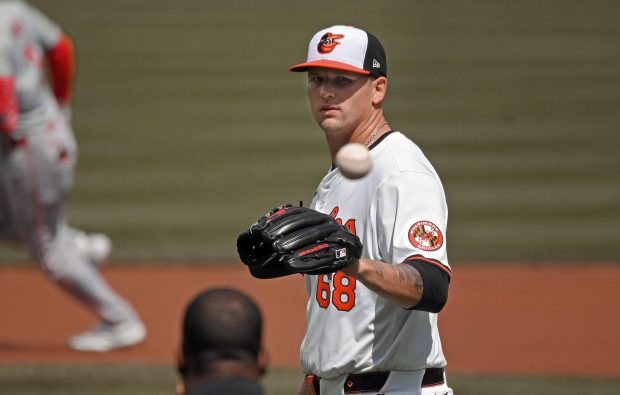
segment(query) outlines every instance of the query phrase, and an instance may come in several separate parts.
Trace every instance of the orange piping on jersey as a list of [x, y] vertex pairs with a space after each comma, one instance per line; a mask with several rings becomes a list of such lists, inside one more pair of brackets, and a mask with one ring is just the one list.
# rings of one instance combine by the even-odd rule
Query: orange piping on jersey
[[414, 255], [405, 259], [404, 262], [408, 261], [419, 260], [432, 264], [438, 267], [446, 272], [451, 276], [451, 269], [448, 267], [442, 264], [440, 261], [423, 257], [422, 255]]
[[0, 131], [8, 133], [12, 133], [17, 127], [19, 118], [19, 114], [17, 100], [15, 84], [15, 80], [13, 76], [0, 76]]
[[46, 53], [49, 60], [53, 92], [60, 105], [68, 104], [72, 96], [72, 86], [75, 70], [75, 59], [73, 43], [69, 37], [63, 34], [56, 45]]

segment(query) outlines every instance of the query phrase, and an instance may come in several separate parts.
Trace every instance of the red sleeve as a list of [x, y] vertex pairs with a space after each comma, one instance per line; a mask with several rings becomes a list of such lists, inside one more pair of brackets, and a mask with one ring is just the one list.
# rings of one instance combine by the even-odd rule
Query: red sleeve
[[56, 45], [47, 52], [50, 67], [53, 91], [56, 98], [60, 104], [66, 104], [70, 102], [72, 94], [72, 86], [75, 69], [75, 59], [73, 43], [68, 36], [63, 34]]
[[10, 133], [14, 131], [17, 127], [19, 116], [14, 76], [0, 76], [0, 131]]

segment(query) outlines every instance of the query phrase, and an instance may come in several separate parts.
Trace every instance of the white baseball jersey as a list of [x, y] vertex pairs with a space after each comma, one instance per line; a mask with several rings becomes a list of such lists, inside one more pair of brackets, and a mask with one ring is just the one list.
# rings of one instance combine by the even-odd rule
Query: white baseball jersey
[[[359, 236], [364, 246], [363, 257], [395, 264], [414, 258], [420, 259], [449, 271], [445, 240], [448, 212], [443, 187], [437, 174], [418, 146], [400, 132], [390, 132], [371, 149], [373, 168], [367, 176], [358, 180], [347, 180], [337, 168], [329, 172], [319, 185], [311, 205], [316, 210], [331, 215]], [[306, 281], [309, 298], [307, 309], [307, 331], [301, 347], [301, 360], [304, 371], [327, 379], [346, 374], [374, 371], [404, 371], [446, 366], [438, 331], [436, 314], [400, 308], [367, 288], [361, 283], [338, 272], [331, 275], [306, 275]]]
[[15, 79], [19, 111], [19, 121], [17, 129], [11, 136], [18, 139], [34, 133], [41, 133], [48, 127], [48, 123], [53, 121], [60, 116], [58, 106], [48, 82], [45, 67], [45, 51], [55, 46], [61, 35], [61, 30], [57, 25], [34, 8], [21, 1], [0, 1], [0, 76], [13, 76]]

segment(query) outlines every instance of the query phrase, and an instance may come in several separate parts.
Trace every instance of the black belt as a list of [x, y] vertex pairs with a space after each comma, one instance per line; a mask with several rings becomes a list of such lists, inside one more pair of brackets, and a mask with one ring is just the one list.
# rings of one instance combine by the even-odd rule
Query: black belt
[[[352, 374], [348, 376], [344, 384], [344, 394], [366, 392], [370, 391], [375, 392], [379, 391], [385, 384], [391, 372], [368, 372], [370, 373]], [[444, 384], [444, 368], [426, 368], [423, 377], [421, 387], [429, 387]], [[319, 377], [313, 376], [315, 389], [319, 389]]]
[[[368, 372], [370, 373], [354, 374], [349, 375], [346, 380], [344, 386], [344, 393], [352, 393], [368, 391], [378, 391], [383, 387], [389, 376], [390, 372]], [[444, 368], [426, 368], [423, 377], [421, 387], [428, 387], [444, 384]]]

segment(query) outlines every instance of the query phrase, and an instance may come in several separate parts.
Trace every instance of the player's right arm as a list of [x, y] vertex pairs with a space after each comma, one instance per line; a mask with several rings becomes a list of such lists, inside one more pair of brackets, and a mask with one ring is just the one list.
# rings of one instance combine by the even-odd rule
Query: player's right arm
[[0, 131], [7, 133], [12, 133], [17, 127], [19, 117], [19, 113], [17, 103], [17, 98], [15, 88], [15, 80], [13, 76], [7, 75], [0, 75]]
[[10, 43], [5, 37], [0, 37], [0, 132], [7, 133], [13, 132], [17, 127], [19, 118], [19, 114], [15, 78], [12, 70], [11, 61], [9, 57]]

